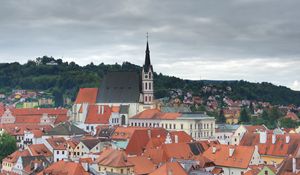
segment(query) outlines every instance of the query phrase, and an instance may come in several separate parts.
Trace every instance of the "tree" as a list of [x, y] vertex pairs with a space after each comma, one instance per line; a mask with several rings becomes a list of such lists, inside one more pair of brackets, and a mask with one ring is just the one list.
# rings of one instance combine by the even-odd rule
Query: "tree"
[[247, 108], [242, 108], [240, 116], [240, 121], [238, 122], [242, 123], [246, 123], [250, 122], [250, 118], [248, 113], [246, 109]]
[[297, 122], [296, 122], [289, 118], [284, 118], [280, 120], [280, 127], [287, 128], [296, 128], [298, 126]]
[[3, 132], [0, 136], [0, 159], [1, 163], [3, 159], [4, 158], [14, 152], [17, 148], [16, 141], [14, 137], [9, 135], [10, 134], [4, 133]]
[[225, 118], [223, 109], [221, 109], [218, 116], [217, 121], [217, 122], [224, 123], [226, 122], [226, 118]]
[[263, 121], [267, 122], [269, 119], [269, 115], [267, 111], [265, 110], [264, 109], [261, 117]]

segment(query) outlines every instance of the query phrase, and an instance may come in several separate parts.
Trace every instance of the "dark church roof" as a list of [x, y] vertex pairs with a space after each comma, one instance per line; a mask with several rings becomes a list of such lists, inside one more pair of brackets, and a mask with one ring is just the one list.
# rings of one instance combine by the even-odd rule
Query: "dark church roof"
[[97, 99], [97, 103], [138, 103], [140, 98], [141, 87], [140, 80], [140, 74], [136, 72], [108, 72], [104, 77], [102, 81], [101, 82], [99, 90]]

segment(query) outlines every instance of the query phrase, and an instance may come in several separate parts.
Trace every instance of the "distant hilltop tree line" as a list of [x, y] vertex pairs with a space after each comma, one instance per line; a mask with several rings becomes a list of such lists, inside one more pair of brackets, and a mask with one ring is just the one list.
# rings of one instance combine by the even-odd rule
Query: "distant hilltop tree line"
[[[41, 90], [51, 92], [55, 98], [56, 106], [62, 106], [64, 96], [70, 97], [74, 100], [79, 88], [82, 87], [99, 87], [100, 81], [105, 73], [109, 71], [140, 71], [142, 67], [124, 61], [122, 64], [113, 64], [111, 65], [102, 63], [98, 65], [91, 63], [82, 67], [74, 62], [65, 62], [61, 59], [56, 59], [52, 57], [44, 56], [29, 61], [25, 64], [21, 64], [17, 62], [11, 63], [0, 63], [0, 93], [9, 93], [13, 89], [20, 89]], [[300, 92], [292, 90], [286, 87], [280, 86], [276, 86], [270, 83], [252, 83], [245, 81], [215, 81], [205, 80], [197, 81], [185, 80], [178, 78], [155, 73], [154, 78], [155, 97], [160, 98], [169, 96], [169, 91], [173, 88], [191, 92], [195, 95], [204, 96], [202, 95], [209, 96], [209, 93], [204, 94], [201, 90], [203, 86], [211, 85], [219, 89], [225, 89], [230, 86], [231, 90], [227, 95], [229, 97], [233, 99], [244, 99], [269, 102], [273, 104], [279, 104], [286, 105], [291, 104], [300, 105]]]

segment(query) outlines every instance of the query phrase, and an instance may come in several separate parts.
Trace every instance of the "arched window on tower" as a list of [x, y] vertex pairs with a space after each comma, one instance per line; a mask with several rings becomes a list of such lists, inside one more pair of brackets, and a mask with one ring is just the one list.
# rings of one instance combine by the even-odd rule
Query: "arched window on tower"
[[148, 87], [147, 85], [148, 85], [146, 81], [145, 86], [146, 91]]
[[150, 71], [149, 74], [149, 79], [151, 79], [151, 75], [152, 76]]
[[149, 82], [149, 90], [151, 90], [151, 82]]

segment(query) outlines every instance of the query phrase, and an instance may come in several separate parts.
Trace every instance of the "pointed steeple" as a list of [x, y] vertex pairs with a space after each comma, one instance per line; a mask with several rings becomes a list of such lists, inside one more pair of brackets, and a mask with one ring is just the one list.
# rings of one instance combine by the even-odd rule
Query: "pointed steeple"
[[150, 58], [150, 53], [148, 41], [148, 32], [147, 35], [147, 41], [145, 55], [145, 62], [143, 67], [145, 72], [149, 72], [149, 69], [151, 69], [151, 72], [152, 70], [153, 72], [151, 63]]

